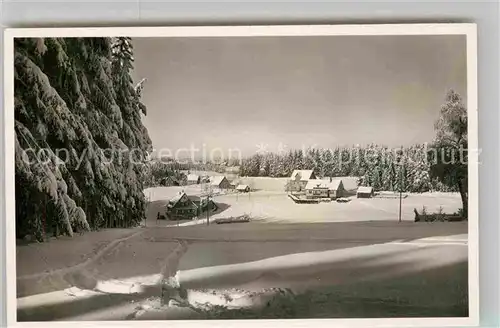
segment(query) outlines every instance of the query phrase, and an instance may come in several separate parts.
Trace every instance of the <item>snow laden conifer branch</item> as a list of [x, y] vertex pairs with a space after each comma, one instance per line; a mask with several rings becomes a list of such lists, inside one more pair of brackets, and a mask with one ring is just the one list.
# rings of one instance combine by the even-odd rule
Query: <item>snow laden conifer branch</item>
[[[16, 232], [18, 237], [31, 235], [42, 241], [49, 234], [66, 234], [70, 236], [76, 231], [116, 227], [128, 227], [136, 225], [142, 220], [145, 213], [145, 203], [140, 176], [142, 163], [151, 149], [151, 142], [146, 129], [142, 124], [139, 109], [144, 107], [129, 75], [133, 60], [131, 40], [127, 38], [49, 38], [39, 39], [15, 39], [15, 132], [16, 192]], [[108, 152], [115, 156], [110, 159]]]

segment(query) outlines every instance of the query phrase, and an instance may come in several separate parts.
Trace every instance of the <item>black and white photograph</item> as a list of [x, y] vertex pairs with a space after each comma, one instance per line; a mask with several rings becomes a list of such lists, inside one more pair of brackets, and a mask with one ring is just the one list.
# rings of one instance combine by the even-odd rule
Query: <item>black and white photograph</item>
[[201, 325], [221, 320], [258, 323], [270, 318], [285, 326], [289, 319], [349, 319], [354, 324], [466, 325], [478, 317], [478, 175], [476, 55], [476, 27], [472, 24], [402, 24], [398, 25], [257, 26], [66, 29], [12, 29], [6, 37], [6, 79], [10, 86], [6, 123], [12, 145], [10, 163], [12, 177], [10, 214], [8, 218], [10, 291], [17, 323], [59, 321], [166, 321], [170, 324], [194, 321]]

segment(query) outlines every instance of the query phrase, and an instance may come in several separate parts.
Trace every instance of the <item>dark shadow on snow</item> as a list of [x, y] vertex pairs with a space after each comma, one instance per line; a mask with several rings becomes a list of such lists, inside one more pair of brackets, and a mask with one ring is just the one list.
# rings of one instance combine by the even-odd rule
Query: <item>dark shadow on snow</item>
[[[278, 295], [263, 308], [243, 310], [231, 310], [217, 306], [205, 312], [203, 318], [209, 319], [276, 318], [358, 318], [381, 317], [431, 317], [468, 316], [468, 288], [467, 263], [463, 261], [448, 265], [441, 265], [425, 269], [420, 269], [414, 266], [411, 260], [394, 263], [385, 263], [388, 257], [379, 255], [323, 264], [323, 268], [315, 268], [323, 272], [333, 265], [343, 267], [342, 279], [333, 279], [330, 283], [319, 286], [308, 285], [302, 293], [295, 295], [291, 298]], [[74, 301], [27, 308], [18, 311], [18, 321], [41, 321], [62, 320], [106, 308], [129, 304], [133, 301], [138, 302], [153, 296], [160, 296], [160, 287], [154, 286], [146, 289], [143, 293], [131, 295], [104, 294]], [[283, 287], [283, 279], [293, 281], [293, 275], [286, 277], [286, 268], [281, 268], [281, 272], [262, 273], [260, 278], [268, 278], [268, 282], [262, 281], [262, 287]], [[365, 279], [362, 274], [356, 274], [357, 270], [368, 269], [373, 273], [370, 279]], [[184, 284], [180, 287], [187, 288], [207, 287], [206, 284]], [[220, 285], [213, 288], [231, 288], [230, 284], [225, 286], [221, 275]], [[305, 266], [302, 270], [311, 270]], [[407, 251], [397, 253], [401, 255]]]

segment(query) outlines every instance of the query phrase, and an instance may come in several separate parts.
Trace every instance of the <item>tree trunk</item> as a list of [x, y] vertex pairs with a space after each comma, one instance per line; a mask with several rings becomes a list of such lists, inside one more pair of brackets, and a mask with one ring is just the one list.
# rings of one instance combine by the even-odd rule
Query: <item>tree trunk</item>
[[459, 191], [461, 196], [462, 204], [463, 208], [463, 212], [464, 218], [468, 218], [468, 203], [467, 184], [466, 186], [467, 181], [464, 182], [461, 178], [458, 182]]

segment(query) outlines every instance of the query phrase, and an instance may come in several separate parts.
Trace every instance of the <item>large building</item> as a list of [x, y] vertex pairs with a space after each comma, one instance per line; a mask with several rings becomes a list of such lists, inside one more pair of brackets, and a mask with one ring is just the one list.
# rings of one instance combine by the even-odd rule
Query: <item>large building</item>
[[299, 192], [304, 191], [306, 186], [309, 181], [309, 180], [313, 180], [316, 179], [316, 175], [315, 175], [313, 170], [294, 170], [291, 176], [290, 180], [288, 184], [288, 190], [286, 191], [292, 191]]
[[321, 198], [326, 198], [335, 199], [344, 196], [344, 189], [342, 181], [339, 179], [330, 181], [326, 181], [318, 179], [309, 180], [305, 187], [306, 194], [306, 198], [310, 199]]
[[166, 213], [168, 218], [173, 219], [190, 219], [197, 216], [202, 214], [204, 212], [217, 210], [218, 208], [217, 204], [211, 199], [204, 198], [200, 198], [194, 197], [197, 199], [190, 198], [185, 192], [181, 192], [171, 199], [166, 206]]
[[195, 217], [198, 213], [198, 207], [194, 201], [189, 198], [185, 192], [181, 192], [171, 199], [166, 206], [166, 211], [167, 217], [172, 218], [190, 218]]

